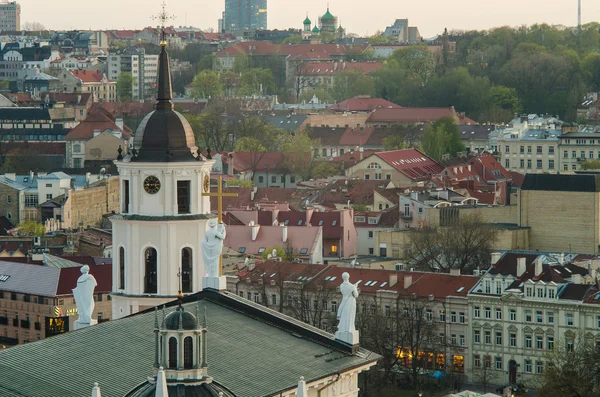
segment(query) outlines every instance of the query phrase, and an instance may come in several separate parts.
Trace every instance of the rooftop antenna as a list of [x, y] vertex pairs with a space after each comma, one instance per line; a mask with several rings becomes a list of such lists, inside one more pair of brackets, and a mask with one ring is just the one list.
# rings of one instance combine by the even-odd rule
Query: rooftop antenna
[[581, 29], [581, 0], [578, 0], [578, 10], [577, 23], [578, 31], [582, 30]]

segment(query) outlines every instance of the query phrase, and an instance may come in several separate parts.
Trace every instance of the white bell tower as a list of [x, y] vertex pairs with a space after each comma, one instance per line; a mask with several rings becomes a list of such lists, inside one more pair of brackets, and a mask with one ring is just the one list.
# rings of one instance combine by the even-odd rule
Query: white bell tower
[[204, 236], [208, 222], [212, 217], [210, 209], [210, 198], [201, 195], [210, 192], [210, 173], [214, 160], [203, 158], [195, 144], [195, 138], [191, 127], [185, 118], [173, 109], [169, 60], [166, 50], [166, 43], [163, 39], [159, 61], [157, 102], [154, 111], [145, 116], [137, 130], [132, 147], [124, 157], [120, 154], [115, 162], [121, 178], [120, 196], [121, 200], [121, 214], [113, 217], [113, 318], [117, 319], [175, 299], [180, 288], [185, 295], [202, 290], [202, 278], [205, 274], [200, 243]]

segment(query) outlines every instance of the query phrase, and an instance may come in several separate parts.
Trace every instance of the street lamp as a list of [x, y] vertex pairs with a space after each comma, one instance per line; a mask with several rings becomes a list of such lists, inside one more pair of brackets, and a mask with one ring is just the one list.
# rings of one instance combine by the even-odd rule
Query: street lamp
[[421, 391], [418, 392], [418, 397], [422, 397], [423, 396], [423, 392]]

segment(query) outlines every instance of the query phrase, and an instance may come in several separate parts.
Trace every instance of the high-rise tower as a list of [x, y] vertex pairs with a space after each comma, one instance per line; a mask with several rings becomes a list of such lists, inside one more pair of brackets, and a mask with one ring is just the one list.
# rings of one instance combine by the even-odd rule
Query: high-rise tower
[[225, 0], [224, 27], [225, 31], [231, 32], [249, 29], [267, 29], [267, 0]]

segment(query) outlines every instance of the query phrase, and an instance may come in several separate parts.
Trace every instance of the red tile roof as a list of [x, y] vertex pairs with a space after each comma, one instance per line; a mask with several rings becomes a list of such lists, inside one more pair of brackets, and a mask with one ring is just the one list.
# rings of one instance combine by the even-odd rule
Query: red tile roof
[[525, 175], [515, 171], [509, 171], [509, 173], [511, 176], [513, 182], [513, 186], [516, 187], [521, 187], [523, 183], [525, 176]]
[[88, 70], [69, 70], [70, 73], [77, 78], [83, 82], [81, 83], [97, 83], [102, 81], [105, 76], [103, 74], [96, 71]]
[[[334, 157], [330, 160], [333, 162], [340, 163], [344, 163], [344, 169], [348, 168], [352, 166], [361, 161], [360, 159], [361, 155], [357, 150], [352, 152], [347, 152], [342, 155]], [[362, 158], [368, 157], [377, 152], [373, 150], [365, 150], [362, 154]]]
[[[120, 130], [120, 128], [105, 114], [101, 111], [97, 110], [88, 114], [85, 120], [84, 120], [67, 134], [65, 138], [68, 139], [90, 139], [94, 137], [94, 131], [98, 130], [102, 132], [108, 129], [113, 130]], [[131, 135], [126, 131], [122, 131], [123, 135], [123, 139], [128, 139]]]
[[382, 98], [372, 98], [367, 95], [360, 95], [355, 97], [354, 97], [338, 103], [329, 107], [329, 110], [337, 112], [350, 112], [354, 111], [359, 112], [369, 112], [381, 108], [402, 108], [402, 107], [386, 100]]
[[116, 36], [121, 39], [133, 39], [136, 33], [140, 32], [136, 30], [116, 30], [117, 31], [114, 31], [115, 36]]
[[256, 55], [296, 55], [310, 53], [321, 53], [329, 55], [341, 55], [347, 53], [353, 53], [360, 54], [369, 46], [349, 46], [334, 44], [305, 44], [287, 45], [283, 44], [279, 45], [263, 41], [249, 41], [247, 42], [237, 43], [218, 52], [216, 56], [235, 55], [247, 55], [251, 54]]
[[480, 174], [486, 181], [495, 180], [506, 179], [511, 180], [511, 174], [497, 161], [495, 157], [490, 154], [483, 154], [479, 155], [470, 161], [470, 164], [478, 166], [480, 170]]
[[367, 121], [369, 123], [427, 123], [434, 122], [442, 118], [447, 117], [456, 118], [456, 114], [453, 108], [410, 108], [399, 108], [389, 109], [385, 108], [381, 109], [376, 109], [370, 116]]
[[339, 145], [364, 145], [369, 139], [374, 130], [374, 127], [348, 127], [344, 132], [339, 141]]
[[[97, 285], [95, 289], [95, 293], [108, 293], [112, 291], [112, 265], [89, 265], [90, 269], [90, 274], [94, 276], [97, 282]], [[64, 268], [60, 269], [60, 275], [57, 288], [57, 295], [72, 295], [72, 289], [77, 286], [77, 280], [81, 275], [81, 267], [73, 267], [69, 268]]]
[[432, 175], [441, 173], [443, 171], [444, 167], [417, 149], [403, 149], [394, 151], [380, 152], [376, 153], [375, 155], [412, 180], [420, 180], [430, 178]]

